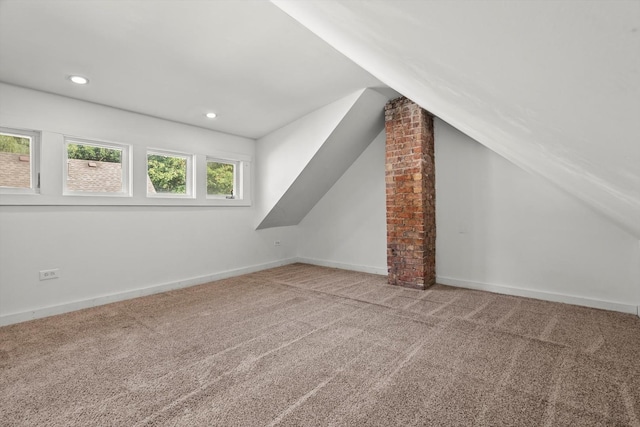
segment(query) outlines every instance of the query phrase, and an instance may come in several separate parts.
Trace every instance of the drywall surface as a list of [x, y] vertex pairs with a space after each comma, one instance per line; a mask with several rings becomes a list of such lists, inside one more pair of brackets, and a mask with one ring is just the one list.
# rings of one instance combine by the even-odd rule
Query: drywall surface
[[[82, 103], [73, 99], [0, 83], [0, 124], [7, 127], [41, 131], [41, 187], [39, 196], [30, 197], [2, 195], [2, 205], [42, 204], [52, 205], [65, 204], [106, 205], [141, 205], [158, 204], [158, 198], [147, 198], [147, 187], [146, 157], [148, 148], [195, 154], [195, 198], [162, 198], [162, 204], [185, 205], [251, 205], [251, 189], [243, 185], [243, 198], [234, 200], [218, 200], [206, 199], [206, 156], [243, 161], [243, 172], [247, 181], [251, 182], [251, 161], [254, 156], [255, 144], [254, 140], [167, 121], [86, 102]], [[131, 197], [97, 197], [67, 196], [62, 199], [64, 144], [65, 136], [77, 138], [131, 145], [133, 193]]]
[[450, 283], [481, 287], [485, 285], [511, 288], [620, 304], [638, 305], [640, 301], [640, 289], [638, 285], [638, 246], [634, 237], [581, 202], [561, 191], [545, 180], [522, 170], [442, 121], [436, 120], [437, 250], [437, 277]]
[[[261, 200], [282, 193], [273, 206], [258, 205], [259, 208], [268, 207], [268, 212], [264, 218], [260, 218], [258, 228], [298, 225], [301, 220], [344, 173], [384, 127], [384, 107], [388, 100], [386, 96], [372, 89], [367, 89], [358, 92], [358, 96], [354, 101], [352, 96], [347, 98], [351, 105], [328, 135], [318, 144], [317, 138], [323, 136], [314, 131], [323, 122], [334, 123], [334, 118], [326, 120], [325, 114], [326, 108], [307, 116], [291, 124], [297, 131], [284, 139], [281, 132], [277, 132], [278, 138], [271, 137], [258, 141], [260, 171], [272, 171], [267, 174], [262, 173], [258, 178], [262, 186]], [[263, 186], [267, 182], [282, 178], [283, 174], [300, 169], [299, 175], [281, 181], [284, 186]], [[300, 151], [299, 146], [305, 146], [304, 156]], [[342, 100], [329, 106], [342, 105]], [[307, 150], [314, 148], [313, 153]]]
[[256, 203], [258, 215], [257, 220], [258, 226], [269, 215], [282, 197], [299, 176], [338, 125], [364, 92], [361, 90], [312, 112], [285, 126], [257, 140], [256, 154], [258, 166], [256, 172]]
[[[291, 227], [254, 231], [255, 211], [253, 207], [127, 206], [0, 206], [0, 324], [83, 307], [160, 290], [205, 282], [211, 279], [290, 262], [296, 251], [296, 229]], [[2, 126], [42, 130], [43, 155], [49, 153], [49, 145], [62, 144], [62, 134], [133, 144], [135, 150], [145, 145], [191, 151], [218, 150], [253, 155], [255, 141], [218, 133], [71, 99], [14, 87], [2, 87], [0, 122]], [[43, 157], [43, 179], [61, 180], [62, 157]], [[60, 279], [39, 281], [39, 270], [60, 268]], [[276, 239], [281, 245], [273, 246]]]
[[[581, 202], [559, 190], [547, 181], [519, 168], [437, 118], [435, 123], [436, 139], [437, 275], [440, 283], [476, 288], [630, 312], [640, 304], [640, 250], [637, 239]], [[386, 269], [386, 233], [384, 167], [384, 136], [379, 136], [305, 218], [300, 222], [298, 257], [318, 264], [362, 270], [384, 273]]]
[[[264, 1], [57, 1], [0, 1], [0, 81], [113, 106], [237, 135], [258, 138], [309, 112], [363, 87], [379, 86], [380, 82], [268, 2]], [[91, 79], [91, 89], [71, 85], [64, 77], [71, 72], [85, 75]], [[212, 109], [219, 114], [218, 120], [204, 120], [203, 113]]]
[[532, 1], [528, 2], [390, 1], [367, 2], [271, 0], [279, 7], [383, 82], [517, 165], [542, 176], [590, 205], [611, 220], [640, 238], [640, 146], [637, 142], [640, 127], [640, 1]]
[[298, 226], [298, 256], [301, 260], [322, 265], [352, 269], [386, 275], [386, 226], [384, 165], [385, 161], [385, 134], [381, 132], [351, 166], [305, 217]]

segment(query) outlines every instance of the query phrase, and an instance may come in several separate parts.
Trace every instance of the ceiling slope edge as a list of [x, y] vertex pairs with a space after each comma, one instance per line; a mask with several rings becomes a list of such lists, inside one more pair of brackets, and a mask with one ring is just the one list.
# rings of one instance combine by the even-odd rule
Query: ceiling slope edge
[[257, 224], [261, 223], [310, 161], [357, 100], [363, 90], [360, 90], [311, 112], [276, 130], [256, 140], [255, 202], [257, 215]]
[[[356, 94], [356, 98], [348, 97], [352, 102], [347, 111], [343, 110], [338, 122], [327, 120], [326, 111], [315, 112], [293, 123], [295, 131], [292, 135], [289, 129], [286, 139], [276, 138], [280, 144], [276, 157], [266, 144], [261, 146], [264, 141], [257, 140], [258, 162], [263, 168], [258, 170], [257, 180], [260, 184], [259, 194], [272, 194], [271, 200], [262, 200], [257, 203], [259, 215], [257, 229], [285, 226], [297, 225], [336, 182], [384, 128], [384, 106], [388, 101], [388, 97], [373, 89], [364, 89]], [[287, 164], [297, 164], [299, 171], [296, 175], [274, 182], [274, 177], [282, 176]], [[331, 127], [330, 132], [322, 138], [321, 144], [307, 144], [307, 140], [318, 139], [318, 126], [326, 128], [328, 123]], [[307, 151], [306, 156], [300, 154], [299, 145], [313, 146], [313, 154]], [[271, 135], [265, 138], [273, 145], [275, 136]]]
[[458, 94], [452, 92], [450, 96], [443, 96], [443, 91], [432, 88], [429, 81], [409, 78], [385, 62], [385, 58], [367, 53], [358, 40], [349, 37], [349, 34], [342, 33], [313, 12], [313, 8], [300, 3], [286, 0], [271, 0], [273, 3], [336, 49], [390, 87], [411, 99], [432, 113], [475, 140], [524, 170], [541, 177], [564, 192], [580, 201], [596, 212], [635, 237], [640, 238], [640, 201], [631, 190], [624, 189], [584, 168], [567, 156], [559, 156], [543, 145], [534, 146], [528, 143], [517, 127], [516, 120], [503, 120], [498, 110], [494, 123], [488, 123], [480, 118], [473, 111], [487, 105], [480, 103], [466, 110], [456, 103]]

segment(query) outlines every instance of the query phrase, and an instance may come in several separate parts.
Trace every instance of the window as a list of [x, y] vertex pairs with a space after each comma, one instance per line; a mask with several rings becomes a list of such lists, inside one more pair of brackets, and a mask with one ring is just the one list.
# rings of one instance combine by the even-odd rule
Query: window
[[57, 132], [33, 130], [18, 130], [7, 123], [6, 127], [0, 127], [0, 206], [97, 206], [101, 205], [120, 206], [166, 206], [239, 207], [252, 205], [252, 158], [250, 154], [213, 150], [208, 145], [201, 151], [196, 144], [177, 152], [160, 140], [158, 148], [149, 147], [133, 141], [113, 142], [66, 135]]
[[193, 155], [160, 151], [147, 151], [147, 195], [151, 197], [193, 197]]
[[227, 160], [207, 159], [207, 197], [212, 198], [219, 198], [232, 199], [241, 198], [241, 194], [236, 190], [240, 187], [238, 184], [238, 162], [229, 161]]
[[39, 134], [31, 131], [23, 131], [6, 128], [0, 128], [0, 189], [4, 193], [36, 193], [39, 187], [38, 148]]
[[64, 195], [104, 195], [131, 196], [129, 181], [130, 170], [129, 155], [129, 147], [124, 145], [67, 138], [65, 142], [65, 154]]

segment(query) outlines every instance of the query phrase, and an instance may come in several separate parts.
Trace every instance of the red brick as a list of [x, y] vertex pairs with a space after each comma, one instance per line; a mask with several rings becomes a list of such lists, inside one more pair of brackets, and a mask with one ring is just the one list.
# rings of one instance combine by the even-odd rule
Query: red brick
[[419, 106], [406, 98], [400, 98], [389, 102], [385, 108], [385, 128], [387, 136], [386, 160], [387, 228], [389, 283], [414, 288], [425, 288], [435, 282], [435, 174], [433, 150], [433, 117]]

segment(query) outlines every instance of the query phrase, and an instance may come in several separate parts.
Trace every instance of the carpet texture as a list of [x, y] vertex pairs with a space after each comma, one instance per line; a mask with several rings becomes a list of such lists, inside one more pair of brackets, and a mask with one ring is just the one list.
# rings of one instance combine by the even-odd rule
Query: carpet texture
[[388, 286], [385, 277], [301, 264], [295, 264], [198, 286], [0, 328], [0, 425], [5, 426], [402, 426], [640, 426], [640, 320], [637, 316], [437, 285], [426, 292]]

